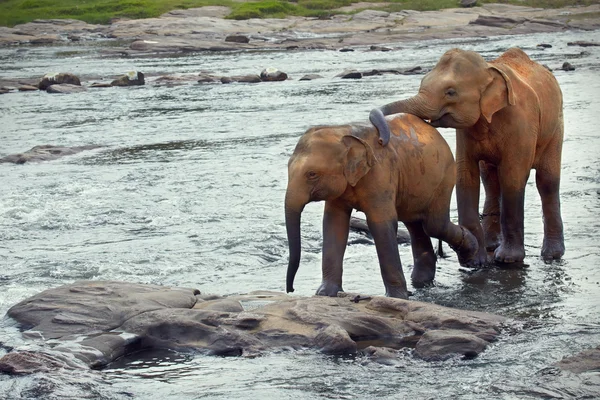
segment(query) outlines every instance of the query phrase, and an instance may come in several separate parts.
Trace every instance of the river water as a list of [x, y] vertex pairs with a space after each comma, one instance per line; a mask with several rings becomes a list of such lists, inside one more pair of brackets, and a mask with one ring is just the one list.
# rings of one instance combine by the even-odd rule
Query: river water
[[[472, 273], [460, 271], [455, 254], [439, 261], [435, 287], [414, 291], [414, 299], [504, 315], [515, 320], [514, 326], [477, 359], [425, 362], [414, 358], [409, 349], [392, 365], [380, 365], [360, 356], [343, 358], [320, 355], [310, 351], [278, 351], [256, 358], [218, 358], [189, 353], [155, 352], [126, 357], [103, 370], [45, 374], [22, 377], [0, 376], [0, 398], [187, 399], [267, 399], [318, 398], [344, 399], [407, 398], [577, 398], [600, 393], [599, 375], [557, 376], [546, 368], [560, 359], [600, 344], [600, 252], [598, 241], [600, 202], [600, 138], [597, 121], [600, 110], [600, 48], [566, 46], [573, 40], [599, 40], [598, 31], [408, 43], [395, 52], [335, 51], [206, 53], [174, 58], [109, 58], [98, 55], [102, 45], [0, 49], [0, 78], [37, 77], [54, 70], [101, 78], [137, 69], [147, 74], [191, 74], [206, 70], [218, 75], [254, 74], [272, 65], [294, 78], [285, 82], [254, 84], [157, 86], [99, 89], [72, 95], [50, 95], [43, 92], [13, 93], [0, 96], [0, 157], [42, 144], [68, 145], [101, 144], [108, 147], [44, 163], [0, 164], [0, 316], [17, 302], [42, 290], [79, 280], [117, 280], [199, 288], [203, 293], [230, 294], [261, 290], [284, 291], [287, 250], [283, 211], [288, 159], [300, 135], [311, 125], [366, 121], [371, 107], [416, 94], [421, 77], [385, 75], [347, 81], [333, 77], [348, 67], [364, 71], [387, 68], [432, 67], [444, 51], [455, 46], [478, 51], [490, 60], [511, 46], [520, 46], [533, 58], [552, 67], [564, 92], [565, 122], [561, 191], [567, 253], [562, 261], [545, 264], [539, 257], [543, 231], [540, 202], [532, 175], [526, 191], [525, 212], [526, 267], [511, 269], [490, 268]], [[322, 202], [308, 205], [302, 221], [303, 256], [293, 295], [312, 295], [320, 283]], [[384, 292], [374, 247], [352, 232], [345, 260], [344, 287], [346, 291], [376, 294]], [[0, 323], [0, 357], [11, 348], [34, 348], [39, 344], [24, 342], [14, 322], [5, 317]], [[410, 276], [411, 253], [408, 245], [399, 246], [406, 276]], [[319, 73], [325, 78], [312, 81], [297, 80], [306, 73]], [[558, 69], [567, 60], [577, 68], [573, 73]], [[454, 130], [441, 130], [454, 149]], [[539, 42], [553, 45], [549, 50], [537, 49]], [[453, 201], [451, 216], [456, 221], [456, 206]]]

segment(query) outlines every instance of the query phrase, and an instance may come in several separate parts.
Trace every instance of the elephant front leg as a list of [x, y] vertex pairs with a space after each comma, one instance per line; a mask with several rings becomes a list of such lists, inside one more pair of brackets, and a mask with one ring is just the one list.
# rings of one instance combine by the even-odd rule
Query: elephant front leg
[[484, 233], [486, 251], [494, 251], [500, 245], [502, 235], [500, 221], [500, 199], [501, 193], [496, 166], [482, 161], [479, 164], [480, 174], [486, 194], [481, 222]]
[[390, 219], [384, 220], [377, 218], [370, 217], [367, 212], [367, 221], [369, 229], [374, 240], [379, 261], [382, 276], [386, 291], [386, 296], [407, 299], [408, 297], [408, 291], [401, 264], [396, 236], [398, 226], [398, 222], [394, 211], [394, 219]]
[[348, 240], [350, 215], [352, 210], [338, 203], [326, 201], [323, 222], [323, 242], [322, 265], [322, 282], [316, 293], [317, 295], [335, 297], [339, 291], [343, 291], [342, 286], [343, 259]]
[[[462, 264], [472, 267], [476, 267], [486, 264], [487, 260], [487, 254], [485, 249], [484, 236], [483, 230], [479, 218], [479, 198], [480, 186], [479, 167], [477, 159], [466, 151], [467, 146], [464, 142], [464, 134], [458, 134], [457, 130], [457, 179], [456, 190], [458, 210], [458, 219], [462, 229], [466, 228], [476, 239], [478, 248], [476, 254], [471, 257], [458, 256]], [[457, 248], [470, 247], [465, 245], [469, 239], [469, 235], [461, 231], [460, 234], [461, 238], [460, 243]], [[463, 243], [463, 239], [467, 241]]]

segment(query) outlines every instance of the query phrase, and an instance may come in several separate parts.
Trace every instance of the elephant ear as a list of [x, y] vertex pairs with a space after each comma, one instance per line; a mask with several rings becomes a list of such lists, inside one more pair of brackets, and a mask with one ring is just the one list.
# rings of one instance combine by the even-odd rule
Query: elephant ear
[[488, 85], [484, 90], [483, 94], [480, 101], [481, 112], [488, 123], [491, 123], [493, 114], [505, 107], [509, 105], [514, 105], [516, 102], [511, 79], [506, 73], [496, 66], [490, 65], [489, 66], [488, 70], [491, 76], [491, 79]]
[[366, 175], [375, 162], [375, 158], [371, 146], [363, 140], [351, 135], [346, 135], [341, 139], [347, 150], [344, 168], [344, 175], [350, 185], [354, 187], [362, 177]]

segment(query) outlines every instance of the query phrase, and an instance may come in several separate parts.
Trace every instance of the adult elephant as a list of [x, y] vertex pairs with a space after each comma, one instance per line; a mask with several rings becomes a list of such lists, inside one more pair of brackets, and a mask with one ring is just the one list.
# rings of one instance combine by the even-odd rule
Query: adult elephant
[[407, 298], [407, 286], [402, 270], [396, 236], [399, 221], [403, 222], [410, 233], [414, 265], [411, 277], [415, 286], [426, 285], [434, 280], [436, 259], [430, 237], [442, 239], [457, 251], [460, 262], [468, 263], [477, 253], [477, 240], [469, 231], [452, 223], [449, 218], [449, 205], [455, 181], [455, 164], [451, 150], [437, 130], [413, 115], [401, 114], [387, 120], [392, 133], [388, 146], [380, 146], [378, 131], [370, 124], [358, 124], [335, 126], [320, 126], [309, 129], [300, 139], [288, 162], [288, 182], [285, 200], [285, 216], [289, 248], [289, 260], [286, 290], [293, 293], [293, 282], [300, 263], [301, 247], [300, 231], [301, 213], [307, 203], [324, 200], [322, 270], [322, 282], [317, 291], [317, 295], [336, 296], [342, 289], [342, 265], [348, 237], [351, 212], [355, 209], [365, 213], [369, 229], [374, 239], [382, 276], [387, 296]]
[[[520, 49], [512, 48], [495, 60], [488, 63], [476, 52], [453, 49], [445, 53], [434, 68], [423, 78], [418, 94], [412, 98], [391, 103], [371, 112], [371, 119], [378, 129], [384, 143], [390, 128], [381, 122], [381, 116], [400, 112], [413, 114], [430, 122], [432, 126], [456, 128], [457, 194], [459, 223], [467, 228], [477, 237], [480, 248], [478, 263], [486, 262], [485, 250], [494, 251], [494, 260], [505, 263], [520, 262], [524, 260], [524, 192], [531, 168], [536, 170], [536, 185], [541, 197], [544, 223], [544, 236], [541, 254], [544, 259], [559, 259], [565, 252], [559, 194], [562, 144], [563, 140], [563, 109], [562, 94], [556, 79], [548, 69], [533, 61]], [[479, 214], [480, 175], [483, 182], [486, 196], [481, 224]]]

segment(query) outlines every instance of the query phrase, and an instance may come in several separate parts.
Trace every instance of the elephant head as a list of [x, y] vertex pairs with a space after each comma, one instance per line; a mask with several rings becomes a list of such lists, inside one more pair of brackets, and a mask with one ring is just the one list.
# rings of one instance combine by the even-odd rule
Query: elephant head
[[350, 134], [352, 129], [349, 125], [339, 127], [318, 127], [310, 129], [301, 137], [288, 163], [288, 184], [285, 199], [285, 218], [289, 249], [289, 260], [286, 283], [286, 289], [288, 293], [294, 291], [293, 282], [300, 263], [301, 247], [300, 222], [303, 209], [309, 202], [334, 200], [342, 196], [349, 186], [353, 187], [367, 174], [375, 161], [371, 146], [361, 139]]
[[378, 128], [382, 140], [382, 144], [386, 144], [389, 137], [389, 128], [382, 115], [388, 115], [401, 112], [415, 115], [430, 122], [431, 126], [464, 129], [472, 127], [483, 117], [487, 123], [491, 122], [494, 114], [506, 106], [515, 104], [515, 95], [512, 88], [512, 82], [506, 72], [486, 61], [478, 54], [472, 51], [466, 51], [459, 49], [452, 49], [445, 53], [434, 68], [422, 79], [418, 94], [411, 98], [391, 103], [373, 110], [370, 115], [370, 120]]

